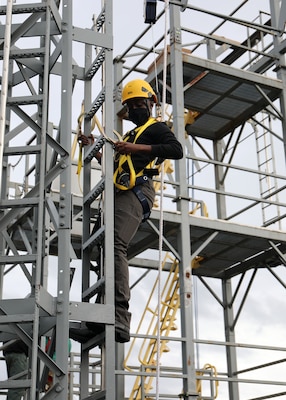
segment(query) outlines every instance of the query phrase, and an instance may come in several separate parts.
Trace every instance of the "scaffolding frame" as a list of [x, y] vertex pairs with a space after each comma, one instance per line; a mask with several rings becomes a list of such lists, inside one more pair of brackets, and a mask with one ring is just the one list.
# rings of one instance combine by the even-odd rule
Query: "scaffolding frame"
[[[74, 164], [71, 155], [74, 113], [72, 102], [76, 82], [83, 82], [84, 115], [83, 130], [90, 134], [92, 117], [98, 112], [105, 132], [122, 131], [125, 117], [120, 101], [121, 86], [131, 77], [138, 74], [154, 85], [157, 78], [162, 82], [162, 35], [156, 39], [157, 69], [154, 69], [153, 48], [144, 41], [151, 28], [147, 27], [120, 57], [113, 58], [113, 43], [112, 0], [103, 1], [91, 29], [74, 27], [72, 21], [72, 2], [50, 0], [39, 3], [13, 4], [11, 33], [0, 28], [0, 56], [5, 59], [5, 40], [9, 39], [8, 93], [0, 99], [6, 102], [6, 116], [0, 127], [5, 134], [1, 149], [3, 160], [0, 208], [1, 254], [1, 292], [5, 291], [6, 281], [16, 268], [25, 277], [27, 298], [0, 299], [1, 342], [19, 338], [28, 345], [30, 353], [29, 370], [25, 379], [0, 381], [0, 389], [25, 387], [30, 400], [41, 398], [66, 400], [74, 390], [69, 384], [68, 341], [70, 325], [96, 320], [105, 324], [105, 336], [100, 339], [99, 362], [96, 366], [101, 380], [99, 387], [89, 382], [90, 358], [94, 357], [94, 349], [99, 343], [97, 339], [82, 346], [80, 357], [80, 393], [76, 392], [80, 399], [105, 399], [126, 398], [126, 378], [131, 375], [123, 369], [125, 346], [114, 343], [113, 270], [113, 250], [103, 255], [106, 300], [104, 304], [93, 304], [93, 298], [97, 285], [90, 279], [98, 253], [93, 245], [99, 241], [106, 248], [113, 244], [112, 169], [107, 161], [112, 158], [112, 147], [105, 143], [104, 186], [104, 229], [92, 235], [91, 231], [100, 207], [101, 171], [92, 164], [93, 153], [103, 146], [98, 133], [94, 145], [84, 152], [83, 195], [72, 194]], [[286, 234], [275, 227], [285, 220], [285, 171], [265, 171], [260, 168], [249, 167], [235, 158], [240, 146], [251, 135], [245, 131], [249, 118], [258, 129], [265, 129], [285, 149], [285, 62], [284, 24], [285, 4], [276, 0], [270, 0], [270, 16], [256, 24], [234, 17], [242, 4], [229, 16], [199, 9], [185, 2], [170, 0], [167, 64], [167, 102], [172, 104], [172, 125], [175, 133], [186, 149], [184, 159], [174, 162], [174, 170], [165, 175], [164, 251], [170, 251], [180, 263], [180, 336], [165, 338], [171, 342], [179, 342], [181, 349], [180, 365], [172, 368], [162, 366], [162, 378], [174, 379], [180, 387], [177, 393], [161, 393], [162, 398], [215, 399], [215, 391], [205, 396], [197, 392], [197, 380], [227, 383], [228, 399], [239, 400], [242, 384], [284, 386], [283, 381], [241, 378], [242, 374], [269, 366], [267, 362], [244, 369], [239, 368], [237, 349], [242, 347], [284, 352], [284, 346], [263, 346], [236, 342], [235, 328], [256, 276], [261, 269], [266, 269], [282, 287], [286, 286], [276, 267], [285, 266]], [[195, 337], [192, 282], [196, 278], [222, 308], [226, 341], [206, 340]], [[156, 271], [158, 262], [144, 257], [146, 250], [157, 251], [160, 210], [153, 209], [150, 220], [141, 226], [129, 249], [130, 268], [143, 270], [141, 281], [147, 271]], [[240, 43], [219, 35], [219, 27], [209, 33], [198, 32], [184, 25], [184, 15], [191, 12], [208, 14], [249, 29], [245, 39]], [[223, 346], [226, 358], [226, 371], [221, 371], [215, 376], [195, 364], [198, 347], [206, 345]], [[275, 189], [264, 194], [239, 192], [230, 187], [228, 177], [237, 172], [257, 178], [270, 177], [275, 181]], [[70, 263], [80, 259], [82, 274], [82, 296], [79, 302], [69, 298], [73, 272]], [[277, 216], [265, 228], [262, 216], [252, 225], [248, 223], [248, 213], [268, 204]], [[266, 127], [259, 115], [262, 111], [279, 122], [279, 130]], [[211, 171], [212, 185], [198, 183], [194, 180], [202, 170]], [[75, 42], [84, 48], [83, 66], [76, 63], [73, 56]], [[215, 206], [213, 219], [205, 217], [204, 207], [209, 197]], [[46, 336], [52, 338], [57, 360], [44, 350]], [[48, 393], [43, 392], [48, 371], [54, 372], [53, 386]], [[48, 275], [56, 273], [56, 295], [48, 289]], [[240, 103], [243, 111], [233, 107], [231, 116], [220, 112], [226, 101], [230, 107]], [[14, 182], [13, 164], [24, 176], [22, 183]], [[56, 118], [52, 114], [55, 98], [60, 99]], [[51, 83], [54, 76], [58, 85], [57, 97], [51, 97], [55, 90]], [[137, 376], [156, 373], [138, 369]], [[237, 311], [235, 302], [241, 289], [242, 294]], [[0, 10], [0, 16], [9, 15], [4, 5]], [[202, 215], [198, 216], [192, 212], [199, 205]], [[186, 109], [192, 113], [189, 121], [184, 118]], [[163, 11], [158, 14], [158, 24], [165, 16]], [[268, 393], [267, 398], [277, 397], [280, 393]], [[27, 38], [31, 39], [29, 46], [21, 45]], [[203, 102], [208, 95], [212, 97], [207, 105]], [[22, 15], [21, 23], [12, 20]], [[233, 279], [238, 281], [233, 294]], [[276, 360], [271, 364], [278, 365], [284, 360]], [[217, 281], [221, 286], [217, 293]]]

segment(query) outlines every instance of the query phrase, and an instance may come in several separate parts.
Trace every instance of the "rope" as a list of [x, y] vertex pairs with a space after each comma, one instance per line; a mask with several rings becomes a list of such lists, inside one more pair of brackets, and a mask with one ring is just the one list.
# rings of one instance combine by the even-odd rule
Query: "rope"
[[[159, 382], [160, 376], [160, 372], [161, 334], [160, 330], [161, 298], [161, 268], [163, 260], [162, 254], [163, 244], [163, 201], [164, 179], [164, 161], [161, 168], [160, 191], [160, 208], [159, 231], [159, 259], [158, 282], [158, 309], [157, 332], [157, 354], [156, 377], [156, 400], [159, 400], [160, 386]], [[162, 101], [162, 121], [164, 121], [164, 112], [166, 104], [166, 93], [167, 59], [167, 26], [168, 18], [169, 0], [165, 0], [164, 10], [165, 12], [165, 25], [163, 59], [163, 78]], [[155, 62], [155, 69], [156, 67], [156, 60]]]
[[[108, 136], [107, 136], [105, 132], [96, 115], [97, 114], [95, 114], [92, 119], [92, 129], [96, 125], [98, 129], [101, 134], [106, 140], [107, 141], [113, 145], [116, 143], [116, 140], [113, 139]], [[122, 136], [115, 130], [113, 130], [113, 132], [117, 138], [119, 140], [117, 141], [122, 141]]]
[[[79, 142], [79, 153], [78, 160], [77, 171], [78, 179], [80, 179], [80, 175], [82, 167], [83, 153], [83, 146], [81, 141], [80, 143], [78, 140], [83, 134], [82, 129], [82, 123], [84, 118], [86, 114], [84, 110], [84, 105], [82, 101], [80, 114], [77, 120], [77, 125], [76, 134], [72, 146], [71, 153], [71, 157], [73, 160], [76, 151], [77, 143]], [[91, 127], [90, 132], [91, 132], [97, 127], [100, 133], [105, 139], [108, 143], [109, 142], [113, 147], [116, 142], [117, 141], [107, 136], [100, 122], [95, 114], [91, 121]], [[115, 130], [113, 130], [114, 135], [116, 136], [118, 141], [123, 141], [122, 136]], [[90, 134], [91, 142], [93, 142], [94, 138], [92, 134]], [[80, 180], [79, 185], [80, 187]]]

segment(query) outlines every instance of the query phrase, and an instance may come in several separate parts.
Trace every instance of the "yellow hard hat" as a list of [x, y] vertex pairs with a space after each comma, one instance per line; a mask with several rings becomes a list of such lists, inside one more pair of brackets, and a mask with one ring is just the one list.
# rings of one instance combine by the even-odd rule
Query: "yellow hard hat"
[[124, 104], [129, 100], [135, 98], [144, 98], [152, 100], [156, 103], [157, 103], [157, 97], [154, 91], [150, 85], [149, 83], [144, 80], [139, 79], [135, 79], [127, 83], [124, 87], [122, 91], [122, 104]]

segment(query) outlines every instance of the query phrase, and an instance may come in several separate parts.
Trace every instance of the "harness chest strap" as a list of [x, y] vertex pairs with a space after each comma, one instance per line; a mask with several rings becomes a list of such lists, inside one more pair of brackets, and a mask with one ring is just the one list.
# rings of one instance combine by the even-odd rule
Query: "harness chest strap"
[[[130, 154], [123, 154], [119, 156], [118, 166], [114, 173], [113, 177], [114, 185], [118, 188], [122, 190], [126, 190], [131, 189], [134, 187], [136, 182], [136, 178], [142, 175], [143, 174], [143, 170], [140, 171], [136, 174], [133, 164], [132, 159]], [[124, 163], [126, 163], [127, 162], [129, 170], [129, 186], [125, 186], [119, 183], [118, 183], [117, 179], [119, 175], [123, 172], [123, 168], [122, 167]], [[150, 125], [151, 125], [158, 121], [154, 118], [149, 118], [147, 122], [143, 125], [135, 130], [136, 134], [135, 138], [133, 142], [133, 143], [137, 143], [136, 142], [140, 136]], [[124, 138], [125, 139], [122, 140], [127, 141], [129, 137], [128, 133]]]

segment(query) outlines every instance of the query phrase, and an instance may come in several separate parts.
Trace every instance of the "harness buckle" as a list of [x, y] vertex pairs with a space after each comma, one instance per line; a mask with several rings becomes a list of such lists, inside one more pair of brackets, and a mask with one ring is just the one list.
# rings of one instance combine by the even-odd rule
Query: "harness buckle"
[[122, 174], [118, 176], [117, 180], [118, 184], [119, 184], [128, 188], [129, 188], [130, 184], [130, 177], [129, 173], [124, 172], [123, 174], [122, 172]]
[[137, 177], [135, 181], [135, 186], [146, 183], [148, 180], [148, 176], [144, 175]]

